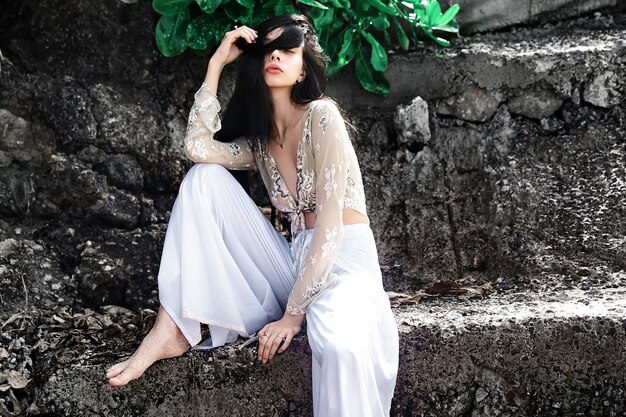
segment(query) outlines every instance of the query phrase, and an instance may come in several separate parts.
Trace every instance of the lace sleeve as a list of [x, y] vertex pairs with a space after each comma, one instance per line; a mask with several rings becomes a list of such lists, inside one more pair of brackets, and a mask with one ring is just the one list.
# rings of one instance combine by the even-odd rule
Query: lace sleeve
[[227, 143], [214, 140], [214, 134], [221, 129], [221, 122], [219, 117], [220, 105], [216, 97], [210, 90], [208, 84], [204, 83], [194, 95], [194, 103], [191, 109], [189, 116], [185, 139], [185, 154], [190, 160], [200, 163], [216, 163], [233, 170], [252, 170], [256, 169], [253, 153], [248, 138], [240, 137], [231, 142]]
[[311, 137], [315, 158], [316, 185], [316, 223], [304, 264], [298, 275], [287, 306], [287, 313], [297, 315], [305, 314], [308, 305], [325, 287], [331, 280], [330, 273], [343, 236], [343, 210], [348, 168], [347, 149], [351, 144], [343, 119], [336, 106], [331, 102], [322, 101], [312, 110], [311, 129]]

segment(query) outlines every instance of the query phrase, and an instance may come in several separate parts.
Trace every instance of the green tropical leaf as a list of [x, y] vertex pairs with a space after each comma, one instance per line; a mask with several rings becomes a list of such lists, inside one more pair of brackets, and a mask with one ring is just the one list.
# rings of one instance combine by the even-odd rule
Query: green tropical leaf
[[195, 0], [196, 2], [205, 13], [209, 13], [210, 14], [214, 12], [220, 4], [220, 0]]
[[318, 37], [320, 44], [329, 57], [335, 57], [341, 45], [337, 42], [332, 41], [330, 37], [333, 32], [334, 32], [332, 27], [335, 15], [335, 9], [331, 8], [324, 10], [317, 8], [312, 8], [310, 11], [311, 16], [317, 16], [312, 18], [315, 27], [318, 34]]
[[405, 51], [408, 50], [409, 46], [409, 39], [401, 25], [395, 17], [392, 19], [396, 33], [397, 38], [400, 45]]
[[428, 24], [428, 20], [426, 11], [424, 7], [420, 5], [419, 7], [416, 7], [414, 11], [419, 22], [424, 24]]
[[[277, 2], [277, 0], [269, 0], [262, 3], [261, 4], [261, 14], [265, 16], [270, 16], [274, 11], [275, 6]], [[266, 18], [262, 19], [265, 20], [265, 19]]]
[[175, 16], [179, 14], [188, 8], [189, 4], [193, 2], [193, 0], [153, 0], [152, 5], [153, 9], [158, 13], [162, 15], [171, 16]]
[[455, 4], [451, 6], [443, 13], [444, 14], [440, 17], [439, 17], [435, 25], [436, 26], [443, 26], [449, 23], [456, 16], [460, 9], [460, 6], [457, 4]]
[[368, 11], [370, 9], [371, 5], [368, 3], [364, 1], [357, 1], [353, 8], [353, 9], [355, 12], [364, 13]]
[[299, 4], [300, 3], [311, 6], [312, 7], [319, 8], [325, 10], [329, 8], [315, 0], [299, 0]]
[[379, 10], [388, 14], [394, 15], [396, 14], [396, 10], [390, 7], [379, 0], [362, 0]]
[[269, 0], [262, 3], [255, 3], [255, 10], [248, 26], [255, 27], [259, 25], [269, 16], [273, 15], [275, 6], [276, 0]]
[[161, 16], [157, 24], [156, 31], [156, 43], [158, 48], [163, 55], [167, 57], [175, 56], [181, 54], [187, 48], [186, 35], [186, 31], [190, 18], [188, 9], [186, 9], [175, 16]]
[[[409, 50], [412, 41], [418, 46], [424, 43], [421, 31], [439, 45], [449, 46], [451, 42], [441, 37], [443, 32], [457, 34], [459, 30], [459, 24], [454, 20], [460, 9], [458, 4], [450, 5], [442, 15], [439, 0], [300, 0], [295, 2], [290, 0], [151, 0], [153, 9], [162, 15], [157, 25], [156, 35], [157, 45], [163, 56], [173, 56], [182, 53], [188, 46], [197, 50], [209, 50], [220, 42], [225, 31], [232, 29], [234, 24], [243, 24], [254, 28], [270, 16], [299, 13], [297, 3], [304, 5], [318, 35], [320, 44], [331, 60], [327, 69], [327, 75], [332, 75], [354, 61], [356, 75], [364, 89], [377, 94], [388, 95], [389, 85], [383, 73], [388, 67], [387, 49], [396, 41], [403, 50]], [[194, 1], [204, 13], [190, 21], [190, 13], [195, 11]]]
[[441, 31], [452, 33], [458, 33], [459, 29], [459, 24], [455, 21], [451, 21], [447, 24], [442, 26], [436, 26], [432, 28]]
[[380, 13], [377, 17], [372, 20], [372, 25], [377, 29], [381, 31], [382, 31], [390, 27], [390, 23], [386, 15]]
[[389, 84], [383, 74], [374, 70], [371, 65], [371, 64], [367, 58], [364, 48], [361, 43], [357, 49], [357, 54], [355, 62], [355, 70], [356, 76], [359, 82], [364, 89], [370, 92], [384, 96], [389, 95]]
[[450, 42], [447, 40], [443, 38], [438, 37], [431, 32], [433, 31], [428, 30], [424, 32], [437, 43], [442, 46], [446, 47], [450, 46]]
[[391, 45], [392, 41], [391, 37], [388, 30], [385, 30], [383, 33], [384, 44], [387, 45]]
[[298, 13], [298, 11], [289, 0], [278, 0], [274, 8], [274, 15], [290, 14], [294, 14]]
[[317, 30], [319, 43], [326, 52], [331, 56], [331, 51], [329, 50], [333, 48], [333, 42], [329, 42], [330, 38], [330, 35], [332, 31], [330, 26], [326, 25], [318, 28]]
[[219, 43], [230, 26], [230, 21], [225, 14], [220, 12], [212, 15], [206, 14], [202, 14], [190, 22], [186, 31], [186, 40], [189, 47], [196, 50], [208, 50], [215, 46]]
[[349, 20], [344, 16], [349, 12], [343, 12], [345, 13], [338, 12], [332, 22], [331, 27], [331, 32], [333, 33], [337, 33], [345, 26], [346, 20]]
[[438, 20], [441, 16], [441, 8], [437, 0], [430, 0], [426, 7], [426, 13], [428, 17], [428, 26], [435, 26]]
[[356, 46], [359, 42], [355, 40], [355, 30], [351, 28], [347, 28], [344, 33], [343, 38], [342, 48], [339, 52], [337, 59], [338, 69], [348, 64], [354, 57], [356, 53]]
[[239, 1], [235, 2], [233, 1], [226, 4], [222, 4], [220, 8], [229, 17], [232, 22], [238, 22], [242, 24], [248, 25], [251, 20], [253, 15], [254, 9], [243, 6]]
[[309, 12], [309, 16], [314, 24], [315, 28], [320, 28], [324, 26], [330, 25], [333, 21], [335, 9], [333, 8], [327, 8], [326, 10], [318, 8], [312, 8]]
[[255, 4], [254, 0], [236, 0], [236, 2], [245, 7], [251, 10], [254, 8]]
[[371, 63], [373, 67], [376, 71], [384, 72], [386, 70], [388, 63], [387, 58], [387, 54], [385, 50], [382, 46], [370, 33], [364, 32], [363, 36], [372, 47], [371, 59]]

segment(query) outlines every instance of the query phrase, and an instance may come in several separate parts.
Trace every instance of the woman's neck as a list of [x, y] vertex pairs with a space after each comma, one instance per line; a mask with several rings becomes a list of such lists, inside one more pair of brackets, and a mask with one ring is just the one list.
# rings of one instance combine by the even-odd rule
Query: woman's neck
[[291, 100], [291, 88], [275, 88], [271, 90], [274, 107], [274, 122], [277, 130], [278, 136], [282, 138], [286, 134], [289, 129], [293, 128], [295, 117], [297, 118], [297, 111], [294, 115], [294, 110], [298, 110], [299, 106], [295, 105]]

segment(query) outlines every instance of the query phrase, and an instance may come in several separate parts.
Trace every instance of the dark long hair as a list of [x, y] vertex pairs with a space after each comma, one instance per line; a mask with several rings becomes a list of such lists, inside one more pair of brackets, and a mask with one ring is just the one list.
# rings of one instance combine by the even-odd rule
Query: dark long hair
[[[243, 52], [239, 59], [235, 89], [222, 118], [222, 129], [216, 133], [216, 139], [227, 143], [241, 136], [256, 137], [263, 141], [268, 140], [272, 129], [274, 108], [270, 92], [264, 78], [264, 55], [276, 49], [285, 49], [303, 47], [303, 62], [305, 73], [304, 80], [294, 85], [291, 92], [291, 100], [298, 104], [305, 104], [324, 97], [326, 82], [325, 74], [329, 59], [320, 46], [314, 28], [305, 15], [283, 15], [270, 18], [257, 27], [258, 36], [256, 44], [250, 44], [241, 38], [235, 43]], [[284, 29], [280, 36], [267, 43], [263, 43], [267, 34], [280, 26]]]

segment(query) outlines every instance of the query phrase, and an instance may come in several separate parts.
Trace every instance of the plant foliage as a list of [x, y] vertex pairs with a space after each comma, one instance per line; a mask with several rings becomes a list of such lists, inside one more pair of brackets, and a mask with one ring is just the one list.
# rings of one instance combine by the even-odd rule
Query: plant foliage
[[449, 40], [439, 36], [443, 33], [458, 34], [459, 27], [454, 18], [460, 9], [456, 3], [443, 12], [437, 0], [283, 0], [153, 0], [152, 4], [155, 11], [162, 15], [156, 27], [156, 44], [163, 55], [169, 57], [181, 54], [189, 47], [199, 51], [207, 51], [217, 46], [227, 31], [232, 30], [235, 24], [255, 27], [269, 16], [293, 13], [304, 13], [312, 20], [322, 46], [331, 59], [328, 71], [330, 77], [354, 60], [356, 77], [365, 90], [385, 96], [389, 93], [389, 84], [384, 75], [388, 64], [387, 49], [397, 45], [407, 51], [412, 40], [415, 44], [422, 44], [418, 34], [423, 33], [439, 45], [450, 46]]

